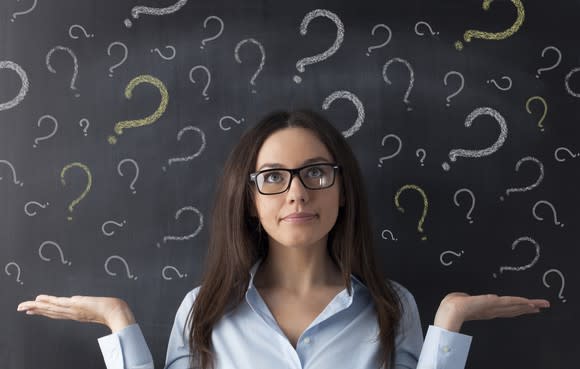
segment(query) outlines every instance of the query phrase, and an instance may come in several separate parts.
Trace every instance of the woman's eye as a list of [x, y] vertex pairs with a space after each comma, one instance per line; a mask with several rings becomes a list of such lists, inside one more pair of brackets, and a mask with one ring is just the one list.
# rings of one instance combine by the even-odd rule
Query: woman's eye
[[272, 173], [269, 173], [265, 175], [265, 181], [268, 182], [272, 183], [273, 182], [278, 182], [281, 180], [281, 176], [280, 173], [276, 172]]
[[314, 168], [310, 168], [307, 175], [317, 177], [323, 174], [322, 170], [318, 167], [312, 167]]

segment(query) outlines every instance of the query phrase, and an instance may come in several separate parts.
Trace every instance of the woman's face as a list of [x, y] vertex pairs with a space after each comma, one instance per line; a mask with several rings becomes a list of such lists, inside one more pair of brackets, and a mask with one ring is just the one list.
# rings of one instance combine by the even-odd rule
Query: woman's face
[[[318, 190], [311, 190], [304, 187], [296, 174], [293, 178], [290, 188], [286, 192], [272, 195], [262, 195], [254, 185], [255, 206], [262, 226], [269, 236], [270, 245], [274, 242], [286, 247], [307, 247], [317, 242], [322, 242], [326, 244], [327, 235], [334, 225], [336, 221], [341, 200], [340, 179], [337, 173], [333, 186]], [[279, 130], [270, 135], [264, 142], [258, 153], [255, 171], [274, 167], [266, 164], [278, 163], [281, 168], [294, 169], [311, 163], [334, 163], [334, 159], [325, 146], [309, 129], [293, 127]], [[298, 222], [282, 219], [290, 214], [297, 212], [313, 213], [314, 217], [307, 221]], [[316, 159], [312, 162], [307, 161]]]

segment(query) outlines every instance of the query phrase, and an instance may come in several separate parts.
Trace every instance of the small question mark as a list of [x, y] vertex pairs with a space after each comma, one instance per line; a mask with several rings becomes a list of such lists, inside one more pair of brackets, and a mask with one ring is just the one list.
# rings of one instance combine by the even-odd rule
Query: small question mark
[[[88, 119], [84, 118], [82, 118], [79, 122], [79, 124], [83, 130], [84, 136], [86, 136], [88, 135], [87, 131], [89, 127], [90, 123]], [[85, 123], [84, 125], [82, 124]]]
[[543, 68], [538, 69], [537, 71], [536, 78], [540, 78], [540, 76], [541, 72], [545, 71], [549, 71], [555, 69], [560, 63], [562, 58], [562, 54], [559, 49], [554, 46], [546, 46], [542, 51], [541, 56], [544, 57], [546, 52], [546, 51], [551, 50], [556, 52], [558, 57], [556, 63], [549, 67]]
[[[33, 0], [33, 5], [28, 9], [24, 11], [18, 12], [13, 13], [12, 15], [11, 22], [14, 22], [16, 18], [16, 16], [28, 14], [34, 10], [37, 4], [37, 0]], [[16, 0], [18, 1], [20, 0]]]
[[[521, 164], [525, 161], [531, 161], [537, 164], [540, 170], [540, 174], [536, 182], [528, 186], [520, 188], [511, 188], [506, 190], [506, 196], [513, 192], [523, 192], [528, 191], [536, 187], [540, 184], [543, 179], [544, 175], [544, 167], [542, 163], [537, 159], [533, 157], [529, 156], [521, 159], [516, 163], [516, 172], [519, 171]], [[500, 195], [500, 198], [503, 202], [504, 197]]]
[[63, 252], [61, 248], [56, 242], [52, 241], [44, 241], [40, 246], [38, 252], [40, 258], [44, 261], [50, 262], [52, 259], [44, 256], [42, 252], [43, 248], [48, 245], [52, 245], [52, 246], [56, 247], [59, 253], [61, 262], [64, 265], [72, 266], [72, 262], [66, 260], [65, 261]]
[[381, 237], [386, 240], [388, 240], [387, 236], [385, 236], [385, 233], [388, 233], [390, 236], [390, 240], [395, 241], [397, 241], [397, 237], [396, 239], [393, 234], [390, 230], [386, 229], [384, 229], [381, 233]]
[[[300, 59], [296, 64], [297, 70], [302, 74], [305, 70], [305, 66], [320, 62], [332, 56], [340, 47], [344, 38], [344, 25], [338, 16], [334, 13], [324, 9], [317, 9], [310, 12], [304, 17], [300, 26], [300, 33], [303, 37], [307, 34], [308, 26], [312, 20], [317, 17], [324, 17], [328, 18], [336, 25], [337, 31], [336, 39], [329, 49], [323, 52], [313, 56]], [[302, 79], [298, 74], [293, 77], [294, 82], [298, 84], [301, 83]]]
[[564, 224], [560, 223], [557, 219], [557, 216], [556, 211], [554, 207], [549, 201], [545, 200], [538, 200], [534, 205], [532, 211], [534, 218], [542, 222], [543, 218], [538, 216], [536, 213], [536, 209], [540, 204], [544, 204], [548, 206], [552, 210], [554, 222], [555, 225], [560, 225], [560, 227], [564, 227]]
[[[177, 139], [179, 142], [184, 132], [190, 131], [194, 131], [200, 134], [202, 143], [199, 149], [193, 154], [189, 156], [173, 158], [168, 159], [168, 166], [175, 162], [184, 162], [192, 160], [197, 157], [202, 153], [206, 146], [206, 140], [204, 132], [200, 128], [193, 126], [186, 126], [178, 132]], [[164, 171], [166, 170], [165, 166], [161, 167]]]
[[[196, 213], [199, 219], [199, 226], [195, 229], [193, 233], [183, 236], [163, 236], [163, 243], [165, 243], [169, 240], [182, 241], [191, 239], [195, 237], [202, 230], [203, 226], [203, 214], [196, 208], [192, 206], [185, 206], [178, 210], [175, 215], [175, 219], [178, 220], [181, 215], [184, 211], [188, 211]], [[160, 243], [157, 243], [157, 247], [160, 248]]]
[[342, 131], [342, 135], [346, 138], [351, 136], [361, 128], [365, 118], [365, 110], [363, 105], [361, 101], [357, 96], [352, 93], [348, 91], [342, 90], [338, 90], [340, 91], [335, 91], [325, 98], [323, 102], [322, 107], [324, 110], [328, 110], [335, 100], [340, 99], [345, 99], [350, 101], [354, 105], [357, 110], [357, 118], [352, 126], [346, 131]]
[[85, 30], [83, 26], [76, 24], [69, 26], [69, 32], [68, 30], [69, 36], [70, 38], [74, 39], [78, 39], [79, 37], [80, 36], [73, 35], [72, 31], [74, 30], [72, 29], [80, 29], [84, 34], [85, 38], [90, 38], [94, 37], [94, 34], [88, 34], [86, 30]]
[[[501, 131], [499, 136], [495, 143], [485, 149], [479, 150], [452, 149], [449, 153], [449, 158], [451, 162], [455, 162], [458, 157], [481, 157], [490, 155], [498, 150], [503, 144], [507, 138], [508, 130], [506, 122], [502, 115], [497, 111], [488, 107], [480, 107], [471, 112], [466, 119], [465, 123], [465, 127], [470, 127], [473, 121], [478, 117], [482, 115], [490, 115], [495, 119], [500, 126]], [[450, 163], [445, 162], [441, 165], [445, 171], [450, 171]]]
[[[13, 177], [13, 182], [14, 184], [18, 184], [21, 186], [25, 185], [24, 184], [23, 182], [19, 181], [16, 177], [16, 173], [14, 167], [9, 161], [5, 160], [0, 160], [0, 164], [4, 164], [8, 165], [11, 170]], [[0, 180], [2, 180], [2, 177], [0, 177]]]
[[[528, 269], [534, 265], [538, 261], [540, 254], [540, 246], [536, 241], [529, 237], [524, 236], [519, 238], [512, 243], [512, 250], [515, 250], [515, 248], [520, 242], [525, 241], [532, 243], [535, 248], [536, 254], [534, 258], [530, 263], [523, 266], [511, 267], [513, 266], [500, 266], [500, 274], [507, 270], [514, 271], [520, 271]], [[497, 279], [497, 274], [493, 272], [493, 277]]]
[[447, 78], [451, 75], [455, 75], [459, 77], [460, 79], [460, 85], [459, 89], [450, 95], [446, 97], [447, 104], [446, 105], [448, 108], [450, 105], [450, 99], [454, 97], [460, 93], [464, 87], [464, 79], [463, 75], [459, 72], [455, 71], [449, 71], [444, 77], [444, 83], [446, 87], [447, 85]]
[[449, 251], [445, 251], [440, 254], [440, 263], [445, 266], [451, 266], [449, 265], [453, 264], [453, 260], [449, 261], [448, 262], [444, 261], [444, 256], [448, 254], [451, 254], [456, 256], [457, 257], [461, 257], [464, 252], [463, 250], [459, 250], [461, 251], [458, 253], [451, 250], [447, 250]]
[[239, 122], [244, 122], [245, 119], [244, 118], [236, 119], [234, 117], [230, 116], [222, 116], [219, 121], [219, 125], [222, 130], [226, 131], [231, 129], [231, 126], [224, 127], [223, 123], [226, 120], [232, 120], [234, 123], [239, 125], [241, 123]]
[[39, 118], [37, 122], [37, 126], [40, 127], [41, 123], [46, 119], [48, 119], [52, 121], [54, 125], [53, 128], [52, 132], [45, 136], [36, 138], [34, 140], [33, 148], [36, 148], [39, 141], [45, 140], [53, 136], [57, 132], [58, 128], [58, 123], [56, 119], [53, 116], [49, 115], [43, 115], [43, 116]]
[[114, 65], [109, 68], [109, 77], [113, 77], [113, 73], [114, 69], [118, 67], [124, 63], [126, 61], [128, 53], [128, 49], [126, 45], [123, 43], [119, 41], [115, 41], [110, 44], [109, 45], [107, 49], [107, 53], [110, 57], [111, 55], [111, 50], [113, 46], [119, 46], [124, 50], [124, 54], [122, 59], [121, 60], [121, 61]]
[[115, 231], [114, 230], [110, 231], [106, 231], [105, 228], [109, 225], [111, 224], [116, 226], [118, 227], [122, 227], [126, 224], [126, 220], [124, 220], [120, 223], [110, 220], [112, 221], [107, 221], [102, 224], [101, 229], [102, 233], [107, 236], [111, 236], [114, 235]]
[[568, 153], [571, 157], [571, 158], [575, 158], [579, 156], [580, 154], [580, 153], [573, 154], [571, 150], [565, 147], [559, 147], [555, 150], [554, 155], [555, 159], [560, 162], [563, 162], [567, 160], [564, 158], [560, 158], [558, 155], [560, 151], [564, 151]]
[[531, 96], [526, 102], [526, 110], [529, 114], [533, 114], [532, 113], [530, 109], [530, 105], [531, 101], [539, 100], [542, 104], [544, 108], [544, 109], [543, 113], [538, 123], [538, 128], [539, 126], [541, 131], [544, 131], [544, 128], [542, 124], [546, 116], [548, 108], [545, 99], [540, 96]]
[[424, 166], [424, 161], [426, 157], [426, 151], [422, 148], [420, 148], [416, 150], [416, 156], [419, 157], [420, 157], [420, 162], [421, 166]]
[[172, 45], [168, 45], [164, 47], [167, 49], [169, 49], [169, 56], [165, 56], [164, 53], [163, 55], [159, 48], [155, 48], [150, 50], [151, 53], [156, 52], [162, 59], [166, 60], [170, 60], [174, 59], [176, 55], [176, 51], [175, 47], [171, 46]]
[[[406, 190], [414, 190], [420, 193], [423, 199], [423, 212], [418, 224], [417, 230], [423, 234], [423, 230], [422, 226], [424, 222], [427, 213], [428, 207], [428, 202], [427, 197], [425, 193], [421, 188], [416, 185], [412, 184], [408, 184], [401, 187], [397, 192], [394, 199], [397, 209], [403, 213], [404, 213], [404, 208], [401, 207], [399, 203], [399, 197], [402, 192]], [[420, 240], [425, 240], [428, 238], [424, 235]]]
[[117, 167], [117, 171], [120, 176], [124, 176], [124, 175], [121, 170], [122, 165], [127, 162], [132, 163], [135, 168], [135, 175], [129, 187], [134, 195], [136, 192], [134, 185], [139, 175], [139, 167], [136, 161], [130, 158], [125, 158], [118, 163]]
[[432, 28], [427, 22], [423, 21], [418, 21], [415, 25], [415, 33], [419, 36], [423, 36], [426, 34], [424, 33], [419, 31], [419, 26], [421, 26], [421, 25], [427, 28], [432, 36], [439, 35], [439, 32], [434, 32]]
[[207, 81], [205, 86], [202, 92], [202, 94], [205, 98], [205, 100], [209, 100], [209, 96], [207, 96], [207, 90], [211, 82], [211, 74], [208, 68], [202, 65], [197, 65], [193, 67], [192, 68], [189, 73], [189, 78], [192, 83], [196, 83], [196, 82], [193, 78], [193, 72], [198, 69], [204, 70], [207, 76]]
[[[484, 32], [476, 30], [467, 30], [464, 34], [464, 39], [466, 42], [470, 42], [472, 38], [476, 38], [490, 40], [501, 40], [507, 38], [511, 36], [516, 32], [517, 32], [523, 23], [525, 16], [525, 11], [521, 0], [511, 0], [512, 4], [516, 7], [517, 11], [517, 17], [515, 21], [511, 27], [501, 32], [495, 33]], [[483, 0], [482, 8], [487, 11], [494, 0]], [[460, 41], [455, 41], [455, 48], [460, 51], [463, 49], [463, 43]]]
[[203, 39], [200, 46], [200, 49], [204, 49], [206, 42], [214, 40], [218, 38], [222, 33], [224, 29], [224, 23], [222, 19], [216, 16], [208, 16], [204, 21], [203, 25], [205, 30], [207, 28], [207, 24], [209, 20], [217, 20], [220, 24], [220, 29], [217, 34], [209, 38]]
[[[79, 197], [72, 201], [70, 205], [68, 206], [69, 212], [73, 212], [73, 207], [77, 205], [86, 195], [89, 191], [91, 187], [92, 183], [92, 176], [90, 171], [88, 167], [82, 163], [76, 162], [72, 162], [74, 163], [67, 164], [61, 171], [60, 175], [62, 184], [66, 185], [64, 177], [66, 171], [73, 167], [78, 167], [82, 169], [86, 173], [87, 177], [87, 184], [84, 190]], [[66, 219], [72, 220], [72, 216], [70, 216]]]
[[[78, 63], [77, 58], [73, 51], [69, 48], [62, 46], [56, 46], [47, 53], [46, 58], [46, 65], [49, 71], [53, 73], [57, 73], [50, 63], [50, 59], [53, 53], [58, 50], [67, 52], [73, 60], [74, 65], [73, 74], [70, 85], [71, 89], [76, 91], [77, 89], [75, 85], [74, 86], [78, 73]], [[78, 97], [81, 95], [77, 93], [74, 97]]]
[[36, 211], [32, 212], [27, 208], [31, 205], [35, 205], [38, 206], [43, 209], [50, 205], [47, 201], [45, 204], [44, 204], [34, 201], [30, 201], [26, 203], [24, 207], [24, 211], [27, 216], [34, 216], [37, 214]]
[[458, 194], [464, 192], [468, 193], [470, 195], [471, 199], [471, 205], [470, 209], [467, 214], [466, 217], [469, 221], [469, 223], [473, 223], [473, 221], [471, 217], [471, 214], [474, 208], [475, 204], [475, 197], [473, 193], [470, 189], [465, 188], [461, 188], [454, 193], [454, 204], [459, 207], [460, 205], [458, 201]]
[[17, 273], [16, 282], [20, 283], [20, 285], [21, 285], [25, 284], [20, 280], [21, 270], [19, 265], [15, 262], [10, 262], [6, 264], [5, 269], [5, 273], [9, 276], [13, 275], [9, 272], [9, 267], [12, 266], [13, 266], [17, 269]]
[[181, 274], [178, 269], [173, 266], [167, 265], [169, 266], [165, 266], [162, 270], [162, 276], [164, 280], [172, 280], [173, 278], [165, 273], [169, 270], [174, 270], [180, 279], [185, 278], [188, 276], [187, 273]]
[[501, 79], [507, 81], [507, 85], [504, 87], [500, 86], [496, 81], [495, 79], [487, 80], [486, 83], [490, 83], [494, 85], [497, 88], [502, 91], [507, 91], [511, 89], [512, 87], [512, 80], [510, 77], [506, 76], [502, 76]]
[[[132, 97], [133, 90], [137, 85], [145, 83], [155, 86], [159, 91], [161, 95], [161, 100], [159, 105], [155, 112], [147, 117], [135, 120], [122, 121], [115, 124], [114, 130], [117, 135], [121, 135], [124, 129], [139, 127], [151, 124], [158, 120], [165, 111], [169, 100], [169, 94], [163, 82], [156, 78], [150, 75], [141, 75], [132, 79], [126, 87], [125, 92], [125, 97], [130, 100]], [[109, 136], [107, 141], [111, 144], [115, 144], [118, 139], [114, 136]]]
[[21, 66], [11, 61], [0, 61], [0, 69], [11, 69], [17, 73], [21, 81], [21, 87], [19, 93], [13, 99], [9, 101], [4, 103], [0, 103], [0, 111], [11, 109], [17, 105], [23, 100], [27, 93], [29, 89], [29, 82], [27, 74]]
[[547, 279], [548, 274], [553, 273], [555, 273], [560, 277], [561, 281], [561, 288], [560, 288], [558, 296], [562, 301], [564, 304], [567, 300], [562, 296], [565, 285], [565, 280], [564, 276], [560, 270], [556, 269], [550, 269], [544, 273], [542, 279], [543, 283], [547, 288], [551, 288], [552, 287], [548, 284]]
[[[241, 64], [242, 62], [239, 56], [239, 50], [242, 45], [249, 42], [255, 44], [259, 48], [261, 55], [261, 59], [260, 64], [258, 68], [250, 80], [250, 84], [255, 87], [255, 80], [258, 75], [261, 71], [265, 63], [265, 52], [264, 48], [261, 43], [252, 38], [242, 40], [236, 45], [234, 55], [237, 62]], [[252, 93], [257, 93], [253, 88]]]
[[379, 158], [379, 162], [378, 167], [382, 167], [383, 160], [387, 160], [392, 158], [398, 155], [400, 152], [402, 148], [402, 142], [400, 138], [397, 135], [393, 134], [388, 134], [383, 137], [381, 141], [381, 146], [385, 147], [384, 146], [386, 139], [391, 138], [395, 139], [398, 143], [398, 147], [396, 151], [393, 154]]
[[[174, 4], [170, 6], [163, 8], [157, 8], [142, 6], [136, 6], [131, 9], [131, 14], [134, 19], [139, 19], [139, 14], [158, 15], [165, 15], [173, 13], [179, 10], [186, 4], [188, 0], [179, 0]], [[130, 19], [124, 19], [124, 25], [128, 28], [132, 27], [132, 23]]]
[[382, 28], [386, 30], [388, 34], [387, 40], [384, 42], [378, 45], [368, 47], [366, 55], [369, 56], [373, 49], [378, 49], [387, 45], [390, 41], [392, 37], [392, 32], [390, 28], [387, 25], [383, 24], [376, 24], [372, 29], [371, 33], [374, 37], [376, 31], [378, 28]]
[[104, 265], [105, 270], [108, 275], [114, 276], [118, 275], [114, 272], [111, 272], [108, 265], [111, 260], [118, 260], [122, 262], [125, 268], [127, 275], [129, 279], [137, 280], [139, 278], [136, 276], [132, 275], [129, 269], [130, 269], [125, 259], [120, 256], [116, 255], [112, 255], [107, 258]]
[[[387, 61], [383, 67], [382, 71], [382, 75], [384, 80], [387, 84], [391, 85], [392, 83], [388, 78], [386, 73], [389, 66], [394, 62], [402, 63], [406, 66], [409, 71], [410, 76], [409, 80], [409, 84], [405, 93], [403, 102], [408, 105], [410, 102], [408, 98], [414, 83], [414, 72], [409, 62], [403, 59], [397, 57], [391, 59]], [[409, 106], [407, 106], [407, 110], [409, 111], [413, 109]]]

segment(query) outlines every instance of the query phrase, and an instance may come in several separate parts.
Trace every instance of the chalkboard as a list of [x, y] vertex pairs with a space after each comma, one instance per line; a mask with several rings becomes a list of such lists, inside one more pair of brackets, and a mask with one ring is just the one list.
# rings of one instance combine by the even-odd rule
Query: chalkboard
[[1, 312], [0, 361], [2, 368], [105, 368], [96, 339], [110, 332], [103, 326], [25, 316], [15, 311], [18, 303], [40, 294], [116, 296], [125, 299], [132, 308], [160, 369], [163, 365], [167, 341], [177, 307], [187, 292], [199, 284], [207, 240], [207, 217], [223, 161], [242, 133], [270, 110], [309, 107], [327, 116], [345, 135], [360, 161], [370, 199], [377, 251], [386, 275], [408, 288], [417, 300], [425, 332], [444, 294], [454, 291], [547, 298], [553, 306], [539, 315], [465, 323], [462, 332], [474, 336], [467, 368], [573, 368], [580, 343], [577, 337], [579, 302], [579, 205], [580, 57], [577, 43], [579, 2], [467, 1], [210, 1], [120, 1], [70, 0], [54, 2], [27, 0], [0, 2], [0, 215]]

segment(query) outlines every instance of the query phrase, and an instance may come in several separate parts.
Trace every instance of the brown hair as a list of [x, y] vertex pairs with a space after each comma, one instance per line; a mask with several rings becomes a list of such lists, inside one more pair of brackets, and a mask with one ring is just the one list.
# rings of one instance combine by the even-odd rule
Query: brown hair
[[187, 321], [192, 320], [189, 334], [190, 362], [191, 367], [205, 369], [216, 368], [211, 345], [212, 328], [228, 310], [242, 302], [249, 283], [249, 270], [258, 259], [267, 256], [268, 250], [267, 237], [262, 237], [258, 229], [258, 218], [251, 215], [254, 208], [253, 184], [249, 182], [249, 174], [254, 171], [258, 153], [264, 141], [275, 131], [290, 127], [299, 127], [310, 129], [327, 148], [341, 168], [340, 178], [344, 199], [335, 224], [329, 233], [327, 246], [330, 257], [340, 269], [349, 292], [351, 291], [350, 274], [354, 275], [366, 285], [374, 301], [382, 350], [381, 366], [390, 361], [394, 367], [394, 353], [395, 337], [402, 314], [401, 302], [391, 282], [382, 275], [381, 270], [377, 267], [366, 195], [361, 173], [355, 156], [343, 135], [321, 115], [310, 110], [303, 109], [289, 112], [283, 111], [272, 112], [244, 133], [227, 158], [218, 186], [211, 215], [209, 246], [204, 263], [203, 275], [199, 292], [189, 313]]

